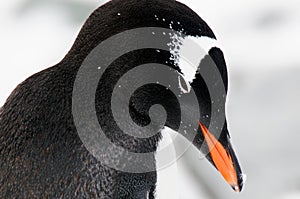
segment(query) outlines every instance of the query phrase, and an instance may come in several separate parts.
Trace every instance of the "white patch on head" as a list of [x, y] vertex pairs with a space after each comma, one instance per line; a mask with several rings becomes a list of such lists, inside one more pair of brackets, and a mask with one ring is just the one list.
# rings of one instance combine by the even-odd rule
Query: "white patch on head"
[[179, 34], [175, 34], [171, 36], [172, 41], [169, 45], [170, 51], [172, 55], [170, 59], [172, 61], [178, 66], [183, 74], [181, 76], [185, 81], [187, 88], [186, 90], [183, 86], [179, 80], [179, 86], [184, 93], [190, 92], [191, 87], [190, 85], [193, 81], [195, 77], [198, 67], [201, 61], [208, 53], [211, 48], [215, 47], [219, 47], [217, 40], [207, 37], [198, 37], [188, 36], [184, 38], [182, 37], [182, 33], [179, 32]]

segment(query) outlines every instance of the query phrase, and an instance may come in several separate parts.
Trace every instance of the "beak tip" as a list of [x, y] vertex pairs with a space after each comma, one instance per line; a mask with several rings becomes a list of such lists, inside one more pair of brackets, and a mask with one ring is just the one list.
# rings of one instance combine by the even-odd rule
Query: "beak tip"
[[239, 179], [238, 180], [238, 184], [236, 185], [231, 185], [232, 188], [235, 192], [240, 193], [242, 191], [244, 183], [246, 179], [246, 175], [245, 174], [241, 174]]
[[241, 192], [241, 188], [243, 188], [235, 185], [233, 186], [231, 186], [234, 191], [238, 193]]

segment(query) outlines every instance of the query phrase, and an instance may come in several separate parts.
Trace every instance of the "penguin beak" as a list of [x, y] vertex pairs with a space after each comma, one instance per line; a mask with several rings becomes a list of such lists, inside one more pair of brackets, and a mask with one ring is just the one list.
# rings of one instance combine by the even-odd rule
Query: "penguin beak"
[[212, 161], [215, 166], [229, 185], [233, 188], [233, 190], [237, 192], [241, 192], [243, 185], [243, 175], [240, 168], [239, 164], [230, 143], [227, 147], [224, 147], [206, 127], [200, 122], [199, 121], [199, 125], [201, 129], [208, 147]]

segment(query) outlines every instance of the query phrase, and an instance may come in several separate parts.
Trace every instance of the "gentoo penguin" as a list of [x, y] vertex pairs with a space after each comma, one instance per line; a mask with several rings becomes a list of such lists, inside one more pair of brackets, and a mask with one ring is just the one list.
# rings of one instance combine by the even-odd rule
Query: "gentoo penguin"
[[[211, 48], [201, 61], [192, 81], [184, 81], [182, 69], [176, 60], [176, 51], [155, 48], [167, 41], [177, 41], [187, 36], [216, 38], [209, 26], [195, 13], [188, 7], [174, 0], [112, 0], [97, 9], [88, 18], [71, 49], [61, 62], [28, 78], [15, 89], [0, 110], [0, 198], [133, 198], [155, 198], [157, 174], [155, 170], [146, 168], [155, 168], [155, 159], [154, 155], [161, 137], [161, 127], [150, 136], [143, 136], [139, 131], [156, 119], [151, 114], [151, 107], [158, 104], [162, 106], [166, 114], [164, 126], [177, 131], [189, 140], [195, 147], [203, 152], [210, 163], [218, 169], [228, 183], [237, 191], [241, 191], [243, 184], [242, 172], [230, 141], [226, 119], [219, 128], [220, 134], [213, 133], [209, 127], [214, 121], [212, 111], [215, 104], [219, 107], [216, 118], [220, 115], [225, 115], [225, 100], [212, 101], [212, 94], [209, 88], [221, 82], [226, 92], [220, 98], [226, 98], [228, 83], [227, 70], [222, 51], [216, 47]], [[168, 85], [157, 83], [148, 83], [139, 87], [132, 93], [127, 106], [131, 120], [137, 125], [129, 127], [134, 134], [125, 133], [113, 117], [121, 117], [120, 121], [124, 120], [121, 114], [114, 115], [112, 104], [114, 93], [118, 88], [130, 88], [131, 84], [119, 84], [119, 80], [134, 69], [142, 77], [160, 77], [156, 69], [163, 70], [167, 66], [179, 76], [177, 88], [172, 82], [170, 86], [186, 91], [177, 96]], [[83, 65], [96, 65], [90, 74], [97, 77], [97, 68], [103, 75], [97, 79], [95, 92], [92, 96], [94, 104], [91, 109], [79, 109], [89, 102], [89, 98], [76, 99], [86, 95], [92, 83], [88, 81], [82, 87], [78, 77]], [[140, 45], [139, 39], [152, 41], [154, 47], [135, 49], [124, 53], [108, 64], [107, 68], [102, 65], [90, 63], [89, 56], [98, 52], [101, 64], [107, 61], [116, 49], [122, 49], [134, 44]], [[86, 145], [84, 135], [89, 138], [89, 133], [97, 130], [99, 126], [112, 144], [102, 149], [99, 145], [100, 156]], [[216, 65], [222, 81], [215, 81], [214, 77], [208, 77], [213, 81], [208, 84], [199, 68], [210, 65], [211, 59]], [[146, 159], [126, 159], [129, 152], [137, 154], [151, 153]], [[199, 103], [184, 104], [179, 98], [188, 98], [192, 92]], [[98, 125], [94, 126], [84, 117], [94, 110]], [[149, 36], [160, 34], [159, 30], [166, 30], [160, 33], [166, 38], [158, 42]], [[142, 172], [135, 172], [124, 169], [129, 163], [136, 169], [143, 168]], [[192, 123], [197, 125], [192, 136], [189, 127]], [[116, 105], [122, 104], [124, 99], [116, 97]], [[188, 116], [194, 111], [200, 109], [199, 115]], [[137, 67], [148, 64], [144, 72]], [[113, 145], [123, 149], [115, 153]], [[93, 50], [102, 44], [102, 51]], [[125, 34], [125, 39], [118, 40], [119, 36]], [[173, 81], [173, 78], [164, 77], [166, 81]], [[125, 162], [118, 161], [126, 156]], [[115, 45], [110, 47], [108, 40]], [[109, 165], [113, 161], [116, 167]]]

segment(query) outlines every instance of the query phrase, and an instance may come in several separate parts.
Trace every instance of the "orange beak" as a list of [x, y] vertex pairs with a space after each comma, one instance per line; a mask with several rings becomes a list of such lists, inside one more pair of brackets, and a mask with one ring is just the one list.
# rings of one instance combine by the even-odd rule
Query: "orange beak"
[[234, 166], [234, 164], [230, 155], [222, 145], [214, 136], [214, 135], [210, 133], [206, 127], [200, 122], [199, 123], [200, 127], [203, 133], [204, 137], [209, 149], [212, 160], [214, 163], [216, 167], [224, 178], [232, 187], [236, 192], [240, 192], [242, 190], [240, 190], [237, 176], [237, 172]]

